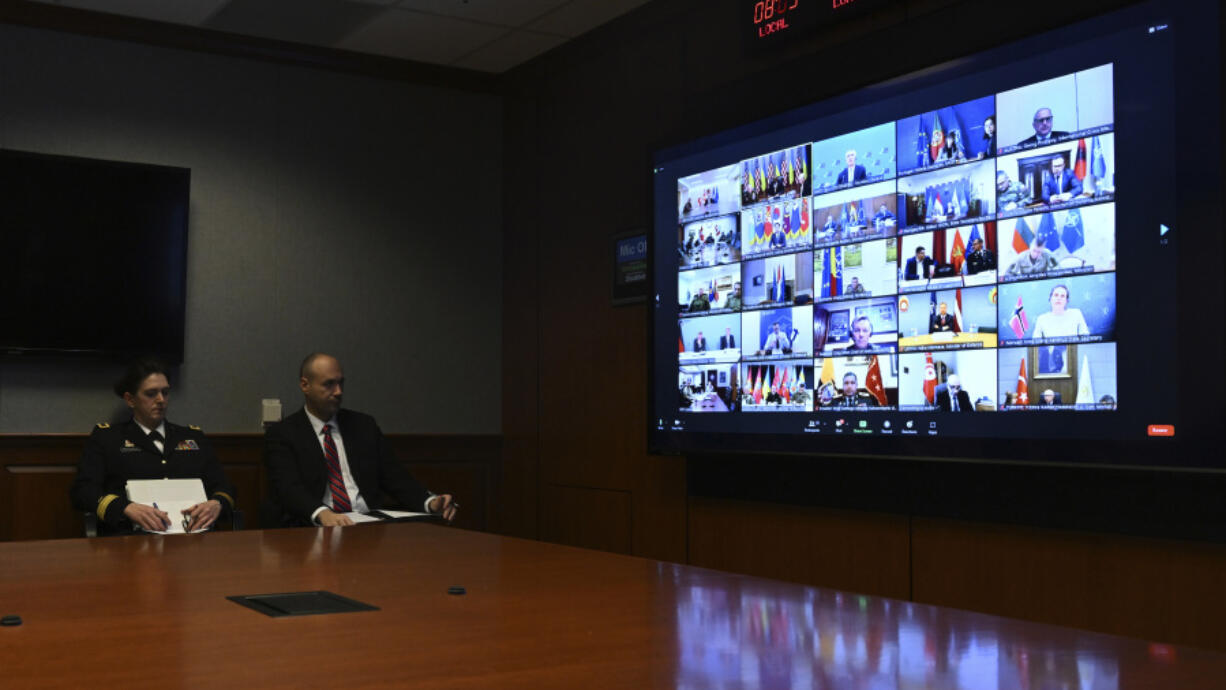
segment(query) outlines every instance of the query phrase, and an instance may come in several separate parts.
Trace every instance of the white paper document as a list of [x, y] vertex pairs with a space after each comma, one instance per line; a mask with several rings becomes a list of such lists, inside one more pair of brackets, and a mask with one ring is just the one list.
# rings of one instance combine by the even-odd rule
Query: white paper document
[[[157, 479], [153, 480], [129, 480], [126, 485], [126, 492], [129, 501], [153, 506], [169, 515], [171, 526], [165, 530], [152, 532], [160, 534], [185, 534], [183, 511], [207, 500], [202, 481], [198, 479]], [[195, 532], [201, 532], [206, 530], [191, 530]]]
[[374, 522], [379, 522], [384, 519], [377, 516], [364, 514], [356, 511], [352, 512], [343, 513], [343, 515], [349, 518], [355, 524]]
[[428, 513], [400, 511], [381, 509], [376, 511], [379, 515], [364, 514], [357, 512], [349, 512], [343, 514], [352, 520], [354, 524], [380, 522], [389, 519], [396, 519], [423, 516], [428, 516]]
[[429, 513], [419, 512], [400, 511], [381, 509], [380, 512], [392, 519], [397, 519], [401, 518], [414, 517], [429, 516]]

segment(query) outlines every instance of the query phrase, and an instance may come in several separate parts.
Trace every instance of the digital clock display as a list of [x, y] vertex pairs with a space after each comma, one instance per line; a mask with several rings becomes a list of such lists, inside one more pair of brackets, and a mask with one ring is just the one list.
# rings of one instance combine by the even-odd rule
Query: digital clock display
[[[797, 26], [795, 19], [798, 10], [803, 13], [802, 7], [812, 6], [815, 0], [762, 0], [753, 3], [753, 23], [758, 37], [763, 38]], [[794, 20], [789, 23], [789, 17]]]
[[745, 0], [740, 21], [747, 27], [746, 38], [751, 46], [765, 46], [784, 42], [785, 37], [811, 36], [820, 25], [829, 24], [887, 3], [889, 0]]

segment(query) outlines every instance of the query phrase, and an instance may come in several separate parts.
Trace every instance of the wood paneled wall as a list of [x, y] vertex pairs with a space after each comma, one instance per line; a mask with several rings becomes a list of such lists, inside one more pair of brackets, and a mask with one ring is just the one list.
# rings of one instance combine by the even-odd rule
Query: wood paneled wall
[[[68, 496], [86, 436], [78, 434], [35, 435], [7, 434], [0, 437], [0, 540], [73, 538], [83, 536], [82, 516], [72, 509]], [[395, 435], [387, 436], [399, 456], [422, 484], [436, 491], [454, 493], [462, 508], [455, 523], [460, 527], [488, 530], [495, 496], [501, 442], [498, 436], [472, 435]], [[266, 474], [262, 462], [263, 436], [256, 434], [221, 434], [208, 436], [227, 474], [237, 489], [236, 499], [247, 528], [258, 528]]]

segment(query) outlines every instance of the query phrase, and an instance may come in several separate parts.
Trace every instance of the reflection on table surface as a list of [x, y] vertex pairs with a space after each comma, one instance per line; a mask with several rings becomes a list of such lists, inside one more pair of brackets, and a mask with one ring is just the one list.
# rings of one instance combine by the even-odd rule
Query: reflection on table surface
[[1025, 689], [1110, 690], [1141, 687], [1218, 687], [1214, 674], [1226, 669], [1225, 655], [907, 602], [821, 589], [798, 587], [786, 594], [776, 584], [747, 578], [731, 585], [711, 586], [695, 583], [677, 592], [677, 621], [680, 652], [677, 688], [874, 688]]
[[[1226, 674], [1226, 655], [893, 600], [807, 587], [675, 564], [414, 523], [203, 534], [0, 543], [0, 613], [23, 615], [24, 625], [0, 630], [0, 662], [7, 686], [112, 687], [138, 680], [173, 686], [314, 687], [337, 678], [347, 687], [555, 688], [1034, 688], [1218, 688]], [[272, 619], [224, 600], [229, 595], [322, 590], [378, 606], [378, 611]], [[467, 588], [463, 597], [446, 593], [454, 584]]]

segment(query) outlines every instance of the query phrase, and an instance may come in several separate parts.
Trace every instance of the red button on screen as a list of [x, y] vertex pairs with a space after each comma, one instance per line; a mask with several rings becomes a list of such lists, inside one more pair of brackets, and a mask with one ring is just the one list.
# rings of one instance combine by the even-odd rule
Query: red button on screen
[[1148, 436], [1174, 436], [1174, 425], [1149, 425], [1148, 430]]

